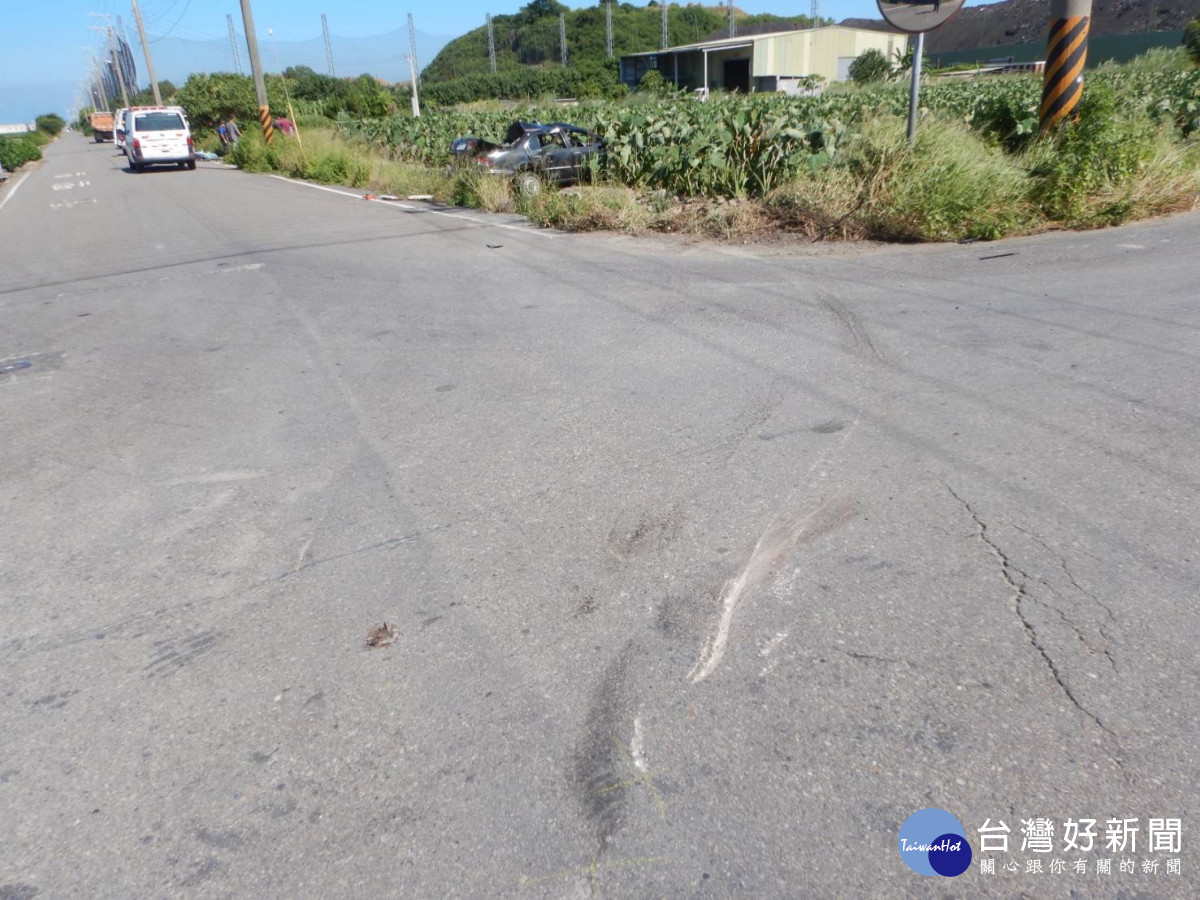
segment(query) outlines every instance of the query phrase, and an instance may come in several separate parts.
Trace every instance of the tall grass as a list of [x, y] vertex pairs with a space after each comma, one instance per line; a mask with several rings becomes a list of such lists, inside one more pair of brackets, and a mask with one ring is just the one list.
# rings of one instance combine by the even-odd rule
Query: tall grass
[[327, 184], [338, 184], [396, 195], [430, 195], [440, 199], [449, 199], [451, 182], [441, 171], [388, 158], [373, 146], [343, 137], [330, 129], [302, 129], [299, 137], [277, 134], [269, 148], [257, 132], [245, 133], [227, 159], [244, 170], [259, 172], [278, 172], [289, 176]]

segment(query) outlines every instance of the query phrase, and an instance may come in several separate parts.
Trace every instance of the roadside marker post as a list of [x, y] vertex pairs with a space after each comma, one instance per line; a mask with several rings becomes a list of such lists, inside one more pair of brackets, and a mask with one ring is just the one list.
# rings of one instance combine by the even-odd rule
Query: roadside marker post
[[1041, 131], [1045, 133], [1051, 130], [1061, 121], [1075, 112], [1082, 95], [1084, 78], [1083, 71], [1086, 61], [1092, 0], [1051, 0], [1049, 27], [1043, 81], [1043, 91], [1039, 114]]

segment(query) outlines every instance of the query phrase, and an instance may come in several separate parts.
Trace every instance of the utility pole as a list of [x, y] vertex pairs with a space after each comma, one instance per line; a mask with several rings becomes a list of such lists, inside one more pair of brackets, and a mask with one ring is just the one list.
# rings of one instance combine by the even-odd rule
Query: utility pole
[[561, 63], [565, 68], [568, 63], [568, 55], [566, 39], [565, 17], [565, 13], [560, 13], [560, 37], [561, 59]]
[[486, 16], [488, 43], [488, 47], [490, 63], [490, 70], [494, 76], [497, 72], [497, 65], [493, 23], [490, 12]]
[[259, 107], [258, 111], [265, 141], [270, 145], [273, 141], [274, 129], [271, 120], [269, 103], [253, 19], [250, 0], [240, 0], [246, 37], [249, 60]]
[[609, 0], [606, 4], [606, 51], [608, 59], [614, 57], [614, 47], [612, 17], [612, 2]]
[[734, 9], [735, 11], [734, 0], [728, 0], [729, 36], [731, 39], [736, 37], [736, 27]]
[[415, 63], [412, 55], [410, 53], [407, 57], [409, 63], [410, 71], [411, 102], [412, 114], [415, 118], [420, 118], [420, 111], [417, 78]]
[[116, 72], [123, 102], [123, 107], [129, 107], [128, 94], [124, 78], [123, 69], [120, 58], [112, 27], [110, 25], [107, 30], [110, 46], [113, 57], [113, 66]]
[[661, 12], [661, 49], [665, 50], [670, 46], [669, 25], [669, 3], [665, 0], [661, 0], [660, 6]]
[[228, 31], [236, 74], [243, 74], [239, 55], [237, 47], [236, 32], [231, 14], [227, 14]]
[[1073, 115], [1082, 95], [1084, 78], [1083, 71], [1087, 56], [1092, 0], [1050, 0], [1050, 24], [1046, 49], [1042, 99], [1040, 107], [1040, 129], [1047, 133], [1066, 117]]
[[104, 82], [103, 75], [98, 59], [93, 56], [93, 61], [95, 70], [97, 83], [103, 104], [103, 109], [106, 111], [110, 110], [110, 107]]
[[328, 74], [332, 77], [336, 77], [335, 67], [327, 18], [325, 13], [321, 13], [321, 17], [327, 61]]
[[814, 28], [819, 27], [819, 0], [812, 0], [810, 14], [811, 23], [810, 27]]
[[420, 68], [418, 59], [415, 28], [412, 14], [410, 12], [407, 17], [410, 47], [410, 66], [412, 70], [414, 81], [414, 91], [419, 87], [420, 77]]
[[132, 0], [132, 6], [139, 35], [142, 44], [153, 94], [156, 105], [162, 106], [163, 102], [153, 63], [150, 49], [147, 40], [141, 11], [137, 0]]

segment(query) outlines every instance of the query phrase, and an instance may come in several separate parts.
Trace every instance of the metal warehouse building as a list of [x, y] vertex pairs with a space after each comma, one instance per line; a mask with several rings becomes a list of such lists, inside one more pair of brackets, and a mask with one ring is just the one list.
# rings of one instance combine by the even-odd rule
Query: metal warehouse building
[[902, 54], [907, 50], [907, 37], [901, 33], [836, 26], [718, 39], [651, 52], [621, 56], [621, 81], [633, 89], [648, 71], [657, 69], [666, 81], [688, 91], [706, 86], [711, 90], [738, 91], [744, 93], [755, 91], [791, 91], [804, 76], [817, 75], [828, 81], [847, 81], [852, 61], [868, 49], [877, 49], [891, 59], [895, 51]]

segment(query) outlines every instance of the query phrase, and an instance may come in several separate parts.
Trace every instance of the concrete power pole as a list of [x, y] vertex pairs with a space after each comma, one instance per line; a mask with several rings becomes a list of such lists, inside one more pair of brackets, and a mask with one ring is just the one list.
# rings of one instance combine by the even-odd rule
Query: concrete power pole
[[227, 20], [228, 30], [235, 71], [239, 75], [243, 74], [239, 55], [237, 47], [236, 32], [233, 22], [232, 15], [227, 14]]
[[96, 78], [104, 110], [107, 112], [110, 108], [102, 72], [99, 61], [93, 56], [93, 61], [95, 70]]
[[332, 77], [336, 77], [335, 67], [327, 18], [325, 13], [321, 13], [321, 17], [327, 62], [328, 74]]
[[606, 4], [606, 51], [608, 59], [614, 57], [614, 47], [612, 17], [612, 2], [609, 0]]
[[492, 16], [489, 12], [486, 16], [488, 43], [488, 48], [490, 63], [490, 71], [494, 76], [497, 72], [497, 64]]
[[661, 15], [661, 49], [666, 49], [670, 46], [669, 27], [669, 4], [666, 0], [662, 0], [660, 5]]
[[110, 26], [107, 30], [110, 47], [113, 59], [112, 63], [117, 75], [119, 85], [122, 97], [122, 105], [126, 108], [129, 106], [128, 95], [124, 78], [123, 68], [115, 39], [113, 28]]
[[240, 0], [247, 43], [249, 60], [259, 108], [258, 113], [265, 141], [270, 145], [273, 141], [274, 129], [271, 120], [268, 98], [251, 8], [250, 0]]
[[560, 13], [560, 37], [561, 63], [565, 68], [568, 63], [568, 53], [566, 39], [565, 13]]
[[410, 53], [406, 57], [408, 61], [410, 70], [411, 104], [412, 114], [415, 118], [419, 118], [421, 114], [420, 111], [416, 68], [414, 59]]
[[736, 37], [735, 9], [734, 4], [734, 0], [728, 0], [729, 35], [730, 39]]
[[417, 50], [416, 36], [416, 32], [412, 14], [410, 12], [407, 17], [409, 36], [411, 64], [414, 80], [414, 90], [420, 86], [420, 69]]
[[1073, 114], [1081, 98], [1083, 90], [1083, 69], [1086, 61], [1092, 0], [1050, 0], [1050, 24], [1046, 50], [1042, 100], [1040, 108], [1040, 127], [1043, 132], [1049, 131], [1065, 118]]
[[153, 95], [156, 105], [162, 107], [163, 103], [144, 27], [143, 19], [139, 5], [138, 0], [132, 0], [132, 6], [139, 35], [142, 44]]

